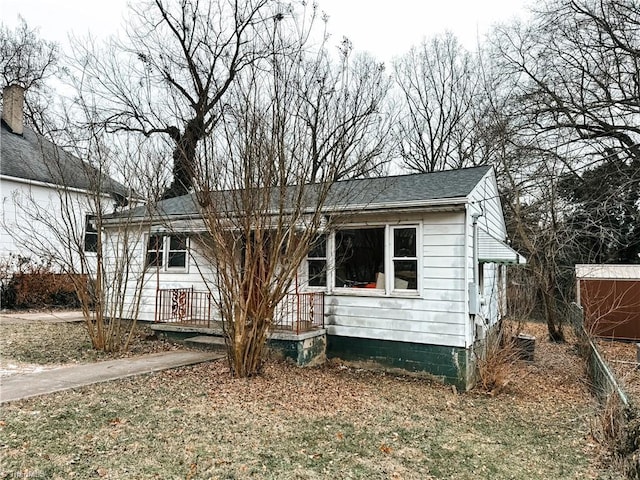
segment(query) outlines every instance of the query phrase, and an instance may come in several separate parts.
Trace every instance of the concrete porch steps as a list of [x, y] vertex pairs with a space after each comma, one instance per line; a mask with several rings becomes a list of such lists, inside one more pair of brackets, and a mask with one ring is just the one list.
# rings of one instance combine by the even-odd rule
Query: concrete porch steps
[[226, 347], [225, 341], [223, 337], [218, 336], [206, 335], [201, 335], [197, 336], [191, 337], [183, 339], [184, 344], [188, 347], [197, 348], [202, 350], [215, 351], [225, 351]]
[[[293, 332], [278, 330], [271, 333], [268, 339], [268, 349], [284, 357], [289, 358], [299, 365], [303, 366], [322, 362], [325, 358], [326, 346], [326, 331], [323, 327], [297, 334]], [[209, 328], [172, 323], [153, 323], [148, 326], [160, 337], [204, 350], [220, 352], [226, 349], [223, 330], [217, 327]]]

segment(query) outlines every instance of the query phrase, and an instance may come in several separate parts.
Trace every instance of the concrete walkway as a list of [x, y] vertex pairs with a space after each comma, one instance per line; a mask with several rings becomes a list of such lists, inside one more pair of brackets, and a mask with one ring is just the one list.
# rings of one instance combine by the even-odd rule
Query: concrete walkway
[[184, 366], [196, 364], [223, 358], [224, 354], [217, 352], [193, 351], [170, 351], [136, 357], [63, 367], [35, 373], [10, 376], [0, 379], [0, 403], [4, 403], [108, 381], [138, 375]]
[[85, 321], [81, 311], [70, 311], [62, 310], [60, 311], [48, 311], [30, 312], [8, 311], [0, 311], [0, 325], [5, 324], [13, 324], [46, 323], [56, 323], [79, 322]]

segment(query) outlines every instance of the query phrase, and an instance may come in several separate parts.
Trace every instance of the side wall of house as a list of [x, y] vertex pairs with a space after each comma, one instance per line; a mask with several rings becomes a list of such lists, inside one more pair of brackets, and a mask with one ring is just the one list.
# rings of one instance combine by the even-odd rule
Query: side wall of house
[[87, 195], [76, 192], [61, 192], [53, 188], [25, 183], [2, 178], [0, 184], [2, 211], [0, 222], [0, 257], [5, 260], [11, 255], [18, 255], [29, 258], [36, 263], [52, 261], [55, 269], [62, 263], [73, 261], [76, 267], [80, 269], [78, 261], [71, 252], [70, 243], [82, 245], [85, 226], [85, 215], [91, 211], [91, 201]]
[[[479, 214], [478, 220], [478, 228], [485, 231], [498, 240], [506, 240], [506, 227], [495, 176], [493, 171], [489, 171], [469, 195], [468, 224], [467, 252], [469, 279], [473, 281], [474, 258], [473, 253], [473, 214]], [[505, 294], [504, 280], [499, 273], [499, 265], [492, 263], [486, 263], [479, 266], [483, 289], [479, 292], [482, 302], [479, 315], [474, 324], [470, 323], [471, 328], [468, 329], [467, 345], [472, 345], [476, 340], [477, 325], [486, 330], [491, 328], [499, 321], [501, 313], [501, 306], [504, 302], [502, 298]]]
[[[186, 269], [170, 270], [145, 266], [149, 233], [149, 227], [145, 229], [138, 231], [136, 242], [131, 244], [131, 260], [128, 272], [128, 277], [122, 294], [123, 310], [122, 317], [152, 322], [156, 320], [156, 303], [158, 289], [185, 289], [192, 288], [197, 292], [206, 292], [213, 287], [212, 283], [215, 276], [215, 270], [203, 256], [201, 247], [198, 246], [198, 235], [190, 234]], [[121, 249], [123, 241], [120, 232], [112, 228], [108, 235], [110, 245], [119, 245]], [[120, 261], [122, 257], [116, 259], [113, 247], [111, 247], [110, 259], [112, 276], [116, 274], [115, 261]], [[131, 235], [132, 242], [136, 235]]]

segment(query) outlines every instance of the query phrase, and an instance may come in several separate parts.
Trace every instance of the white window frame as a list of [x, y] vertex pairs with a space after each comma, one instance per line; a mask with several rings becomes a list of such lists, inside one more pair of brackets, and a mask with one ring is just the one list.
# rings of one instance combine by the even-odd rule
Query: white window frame
[[[326, 291], [329, 287], [331, 271], [329, 267], [330, 263], [330, 246], [334, 243], [330, 241], [331, 235], [327, 232], [318, 232], [314, 239], [321, 236], [325, 237], [325, 257], [313, 257], [308, 254], [304, 262], [304, 269], [305, 287], [309, 290], [322, 291]], [[310, 285], [309, 262], [312, 261], [325, 261], [325, 285]]]
[[[159, 271], [169, 273], [183, 273], [188, 272], [189, 266], [189, 260], [190, 238], [188, 234], [157, 232], [151, 232], [147, 237], [145, 245], [144, 260], [145, 268], [151, 270], [159, 269]], [[149, 247], [149, 241], [152, 236], [161, 236], [162, 238], [161, 250], [156, 250], [162, 254], [162, 261], [160, 265], [157, 265], [148, 263]], [[185, 257], [184, 266], [169, 266], [169, 257], [171, 252], [183, 252]], [[171, 237], [183, 236], [185, 240], [185, 250], [171, 250]]]
[[[419, 225], [415, 224], [400, 224], [389, 227], [389, 254], [384, 256], [390, 257], [389, 266], [387, 270], [390, 274], [387, 283], [387, 288], [393, 293], [411, 294], [415, 295], [420, 292], [421, 284], [421, 265], [420, 258], [421, 244], [420, 240], [421, 238]], [[416, 261], [416, 288], [414, 289], [396, 287], [395, 261]], [[395, 256], [395, 230], [414, 229], [416, 237], [415, 240], [415, 256]]]
[[[329, 294], [381, 297], [422, 297], [423, 261], [422, 257], [423, 247], [422, 224], [416, 221], [403, 223], [387, 223], [345, 224], [329, 233], [327, 239], [327, 288], [319, 287], [305, 287], [319, 290], [326, 290]], [[353, 230], [361, 228], [384, 228], [384, 247], [385, 285], [384, 289], [364, 288], [337, 286], [335, 282], [336, 264], [336, 232], [342, 230]], [[416, 232], [416, 257], [393, 257], [394, 229], [414, 228]], [[394, 260], [415, 260], [417, 264], [417, 270], [416, 289], [395, 289], [395, 283]]]
[[[85, 216], [85, 223], [83, 239], [83, 253], [91, 255], [97, 255], [98, 249], [98, 235], [99, 233], [95, 225], [96, 219], [96, 215], [91, 214], [87, 213]], [[90, 238], [95, 237], [95, 250], [86, 248], [87, 246], [89, 236]]]

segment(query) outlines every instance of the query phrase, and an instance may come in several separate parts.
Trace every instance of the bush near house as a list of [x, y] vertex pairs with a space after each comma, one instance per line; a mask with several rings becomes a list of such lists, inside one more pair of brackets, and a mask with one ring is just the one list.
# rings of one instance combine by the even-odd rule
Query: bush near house
[[54, 273], [47, 264], [36, 264], [25, 258], [19, 258], [12, 262], [7, 260], [7, 265], [3, 265], [0, 281], [0, 303], [3, 308], [16, 309], [57, 307], [76, 308], [80, 306], [74, 285], [74, 277], [80, 277], [81, 282], [89, 286], [90, 279], [85, 275]]

